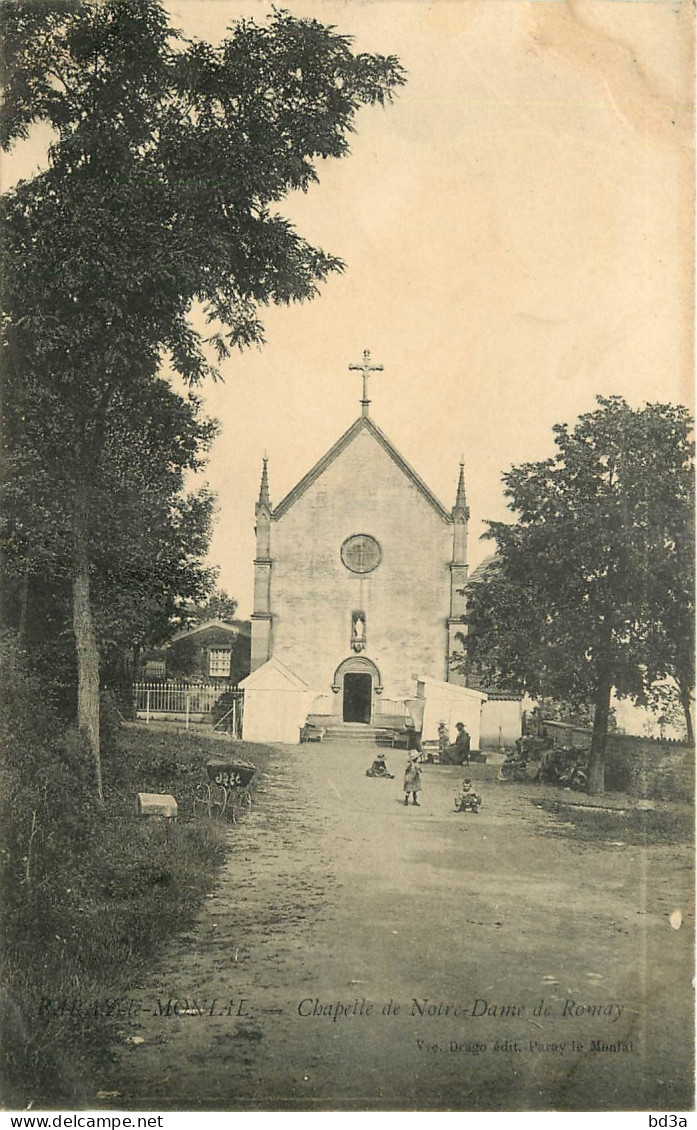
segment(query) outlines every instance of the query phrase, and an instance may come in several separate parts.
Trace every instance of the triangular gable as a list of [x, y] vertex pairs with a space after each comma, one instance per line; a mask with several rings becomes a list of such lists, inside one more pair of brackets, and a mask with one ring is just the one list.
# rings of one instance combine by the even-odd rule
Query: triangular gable
[[237, 684], [240, 689], [253, 688], [257, 689], [280, 690], [307, 691], [309, 686], [277, 658], [273, 657]]
[[273, 510], [272, 519], [281, 518], [349, 445], [358, 434], [364, 429], [369, 431], [394, 462], [444, 521], [451, 522], [452, 516], [416, 472], [393, 445], [383, 431], [367, 416], [361, 416], [351, 426], [283, 499]]
[[225, 621], [214, 618], [186, 629], [182, 629], [173, 636], [169, 643], [176, 642], [212, 628], [216, 628], [228, 632], [236, 637], [240, 635], [249, 636], [251, 633], [249, 625], [242, 621]]

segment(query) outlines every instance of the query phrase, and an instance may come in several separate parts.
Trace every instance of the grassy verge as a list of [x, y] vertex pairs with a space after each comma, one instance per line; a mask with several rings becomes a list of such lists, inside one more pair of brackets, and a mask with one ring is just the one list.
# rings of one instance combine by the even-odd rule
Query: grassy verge
[[560, 826], [550, 828], [550, 834], [574, 837], [578, 840], [616, 842], [641, 845], [682, 844], [692, 844], [694, 832], [694, 810], [685, 803], [665, 804], [652, 808], [636, 807], [636, 800], [625, 807], [610, 808], [606, 806], [595, 807], [588, 803], [568, 803], [547, 798], [532, 800], [535, 806], [548, 812], [560, 822]]
[[[158, 733], [155, 727], [128, 727], [113, 735], [104, 755], [105, 803], [101, 808], [94, 799], [84, 750], [76, 734], [61, 735], [48, 707], [37, 708], [33, 695], [30, 711], [21, 701], [6, 723], [9, 748], [3, 772], [4, 839], [2, 1040], [5, 1072], [3, 1100], [5, 1107], [42, 1107], [78, 1102], [93, 1082], [123, 1021], [125, 989], [172, 936], [190, 926], [236, 833], [227, 822], [194, 816], [190, 801], [194, 785], [205, 778], [205, 760], [230, 753], [231, 746], [199, 734]], [[180, 803], [180, 818], [175, 825], [136, 816], [135, 801], [137, 792], [171, 792]], [[269, 753], [265, 747], [235, 744], [235, 753], [263, 769]]]

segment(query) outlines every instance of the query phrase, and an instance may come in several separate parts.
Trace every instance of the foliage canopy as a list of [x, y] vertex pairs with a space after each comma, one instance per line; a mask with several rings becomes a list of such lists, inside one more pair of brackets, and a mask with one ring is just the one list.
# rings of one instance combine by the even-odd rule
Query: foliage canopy
[[[3, 345], [14, 425], [7, 434], [9, 460], [20, 461], [27, 416], [46, 425], [33, 453], [56, 449], [64, 504], [61, 532], [54, 521], [47, 558], [41, 538], [24, 537], [27, 572], [62, 568], [70, 578], [77, 669], [78, 721], [94, 752], [99, 790], [99, 626], [95, 624], [94, 595], [101, 588], [110, 600], [114, 579], [104, 565], [105, 525], [139, 520], [119, 486], [126, 467], [143, 468], [137, 430], [124, 422], [166, 364], [190, 386], [218, 373], [210, 359], [264, 340], [259, 307], [313, 298], [321, 281], [344, 264], [306, 242], [271, 205], [317, 180], [317, 160], [344, 156], [359, 106], [387, 102], [405, 77], [395, 57], [352, 53], [350, 39], [317, 22], [276, 10], [264, 24], [240, 20], [219, 47], [186, 38], [171, 27], [164, 7], [155, 0], [6, 0], [0, 9], [4, 106], [0, 143], [7, 150], [39, 123], [53, 132], [47, 169], [7, 192], [0, 203], [4, 240], [0, 257], [5, 315]], [[51, 522], [51, 466], [38, 460], [25, 480], [24, 507]], [[184, 508], [199, 505], [197, 521], [190, 522], [187, 555], [206, 527], [206, 500], [182, 502], [174, 492], [168, 531], [185, 522]], [[207, 437], [189, 414], [191, 449], [173, 465], [180, 468], [206, 447]], [[163, 445], [182, 437], [173, 401], [169, 401]], [[162, 547], [154, 537], [136, 575], [159, 567]], [[194, 327], [192, 311], [201, 306], [210, 332], [205, 336]], [[62, 536], [65, 552], [59, 566], [56, 551]], [[159, 446], [164, 463], [158, 484], [171, 462]], [[201, 599], [202, 591], [179, 594]]]
[[492, 521], [488, 535], [496, 541], [498, 551], [480, 581], [469, 588], [467, 660], [503, 683], [522, 682], [530, 694], [595, 705], [592, 772], [594, 788], [600, 788], [611, 691], [646, 705], [653, 685], [670, 674], [693, 686], [687, 659], [693, 640], [694, 451], [689, 413], [680, 406], [649, 404], [635, 411], [620, 397], [598, 398], [599, 408], [582, 416], [572, 431], [566, 424], [554, 427], [557, 453], [544, 461], [516, 466], [504, 475], [505, 493], [518, 520], [513, 524]]

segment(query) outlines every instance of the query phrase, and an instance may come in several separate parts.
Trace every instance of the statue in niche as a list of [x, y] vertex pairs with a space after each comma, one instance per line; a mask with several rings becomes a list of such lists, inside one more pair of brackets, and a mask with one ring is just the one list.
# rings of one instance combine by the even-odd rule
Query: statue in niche
[[353, 613], [352, 622], [352, 629], [351, 646], [353, 651], [359, 653], [365, 649], [365, 622], [364, 613]]

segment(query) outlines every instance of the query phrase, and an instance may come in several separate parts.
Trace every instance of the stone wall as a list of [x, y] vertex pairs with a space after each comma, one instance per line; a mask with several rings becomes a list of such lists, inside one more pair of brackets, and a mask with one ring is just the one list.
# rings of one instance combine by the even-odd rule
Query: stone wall
[[[365, 612], [366, 646], [362, 654], [378, 666], [386, 697], [399, 699], [414, 693], [416, 675], [446, 679], [447, 619], [449, 612], [449, 565], [452, 555], [452, 525], [441, 517], [367, 430], [361, 432], [280, 519], [271, 522], [271, 573], [272, 653], [320, 694], [330, 692], [334, 671], [351, 654], [352, 612]], [[382, 550], [382, 562], [372, 573], [361, 575], [348, 571], [339, 554], [345, 538], [360, 533], [375, 536]], [[341, 709], [341, 693], [333, 696], [337, 712]]]
[[[625, 791], [644, 798], [692, 800], [694, 795], [695, 748], [685, 743], [623, 734], [608, 734], [606, 753], [606, 788], [611, 791]], [[592, 733], [589, 729], [548, 721], [544, 726], [555, 747], [563, 746], [590, 747]]]

